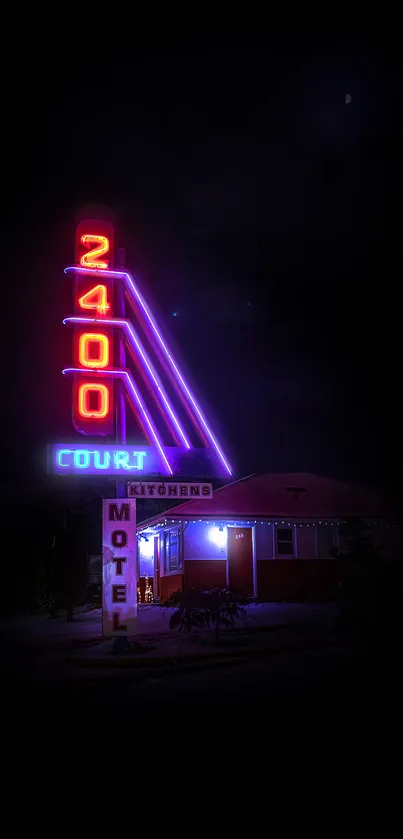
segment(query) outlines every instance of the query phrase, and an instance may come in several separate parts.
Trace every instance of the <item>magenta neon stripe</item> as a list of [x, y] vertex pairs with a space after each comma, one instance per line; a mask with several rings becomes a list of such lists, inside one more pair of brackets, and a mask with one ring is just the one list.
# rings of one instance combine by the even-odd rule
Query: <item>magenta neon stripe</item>
[[[169, 373], [171, 373], [174, 387], [192, 422], [200, 427], [200, 423], [198, 421], [198, 417], [195, 417], [193, 407], [179, 382], [176, 374], [170, 365]], [[149, 338], [156, 350], [161, 354], [161, 348], [158, 346], [155, 347], [155, 337], [150, 331], [148, 323], [144, 321], [144, 317], [140, 314], [142, 318], [144, 327]], [[130, 289], [126, 288], [125, 294], [134, 313], [135, 311], [136, 303], [133, 297], [133, 295]], [[202, 429], [203, 436], [205, 440], [204, 429]], [[161, 362], [164, 364], [164, 357]], [[206, 439], [207, 445], [210, 442]]]
[[182, 389], [190, 401], [208, 437], [229, 474], [233, 473], [215, 437], [211, 431], [203, 415], [201, 410], [192, 393], [184, 380], [182, 375], [177, 365], [163, 339], [152, 317], [145, 307], [142, 300], [138, 298], [143, 307], [145, 312], [166, 356], [178, 379]]
[[159, 395], [163, 401], [171, 419], [178, 433], [186, 448], [190, 449], [191, 446], [170, 403], [162, 385], [133, 327], [126, 319], [104, 318], [100, 319], [75, 316], [64, 319], [63, 324], [72, 322], [77, 323], [97, 325], [105, 324], [112, 326], [120, 326], [128, 333], [138, 352], [149, 375], [153, 381], [157, 389]]
[[128, 283], [131, 287], [144, 311], [158, 340], [178, 379], [189, 400], [192, 404], [207, 435], [216, 450], [219, 457], [230, 475], [233, 473], [215, 437], [211, 431], [197, 403], [195, 398], [184, 380], [182, 375], [163, 338], [155, 322], [152, 315], [147, 306], [130, 275], [126, 273]]
[[215, 437], [209, 427], [195, 398], [183, 378], [181, 373], [164, 340], [148, 308], [132, 278], [127, 272], [98, 269], [90, 269], [77, 266], [68, 266], [64, 272], [76, 272], [100, 276], [118, 276], [124, 280], [134, 293], [142, 308], [170, 364], [176, 375], [182, 389], [191, 403], [206, 433], [228, 473], [232, 476], [232, 471]]
[[154, 439], [162, 457], [168, 469], [168, 473], [172, 475], [173, 471], [169, 463], [154, 425], [142, 400], [138, 391], [135, 386], [132, 376], [126, 371], [122, 371], [126, 379], [128, 385], [138, 405], [142, 411], [151, 433]]
[[83, 368], [64, 368], [62, 374], [79, 374], [94, 375], [100, 377], [108, 375], [115, 378], [123, 378], [129, 387], [135, 400], [143, 415], [144, 420], [147, 425], [151, 435], [167, 467], [168, 473], [172, 475], [173, 471], [169, 463], [165, 453], [157, 431], [154, 425], [147, 409], [143, 402], [139, 393], [136, 388], [131, 374], [126, 370], [103, 370], [94, 370]]

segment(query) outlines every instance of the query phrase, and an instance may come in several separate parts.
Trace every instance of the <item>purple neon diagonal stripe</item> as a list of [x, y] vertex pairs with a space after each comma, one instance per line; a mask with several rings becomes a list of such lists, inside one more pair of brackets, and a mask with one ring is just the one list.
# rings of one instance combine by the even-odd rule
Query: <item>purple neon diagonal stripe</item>
[[120, 277], [134, 294], [143, 310], [153, 331], [156, 336], [171, 367], [175, 372], [178, 382], [180, 388], [190, 402], [201, 424], [221, 461], [227, 470], [228, 474], [232, 475], [232, 470], [221, 449], [215, 437], [211, 431], [196, 400], [185, 381], [171, 353], [158, 328], [151, 313], [133, 279], [128, 272], [99, 269], [90, 269], [77, 266], [68, 266], [64, 272], [76, 272], [96, 276], [116, 276]]
[[169, 463], [156, 428], [146, 407], [143, 402], [130, 373], [126, 370], [121, 370], [117, 369], [111, 370], [98, 370], [83, 368], [64, 368], [62, 374], [77, 374], [94, 375], [99, 377], [108, 376], [115, 378], [123, 378], [142, 413], [145, 422], [167, 468], [169, 474], [173, 475], [173, 471]]
[[[75, 323], [90, 324], [99, 326], [102, 324], [113, 326], [121, 326], [126, 332], [140, 356], [149, 378], [154, 382], [157, 390], [157, 395], [164, 404], [167, 412], [172, 421], [171, 429], [176, 428], [178, 433], [186, 448], [190, 449], [191, 446], [169, 401], [169, 400], [152, 364], [132, 325], [126, 319], [110, 318], [104, 318], [100, 319], [94, 318], [88, 318], [77, 316], [72, 316], [64, 319], [63, 323]], [[167, 419], [165, 411], [164, 415]], [[173, 430], [174, 436], [176, 432]], [[170, 424], [168, 419], [168, 426]]]

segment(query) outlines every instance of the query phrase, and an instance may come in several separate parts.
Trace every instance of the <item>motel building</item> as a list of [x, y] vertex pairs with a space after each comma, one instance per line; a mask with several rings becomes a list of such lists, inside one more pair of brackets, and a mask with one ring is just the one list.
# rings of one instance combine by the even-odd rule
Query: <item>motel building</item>
[[335, 596], [340, 572], [341, 559], [332, 557], [332, 548], [342, 549], [340, 528], [347, 519], [357, 518], [366, 524], [376, 546], [382, 545], [382, 555], [389, 561], [399, 557], [401, 533], [400, 524], [387, 507], [387, 500], [373, 492], [310, 473], [253, 475], [229, 484], [215, 491], [210, 498], [191, 499], [139, 524], [137, 529], [140, 590], [144, 593], [144, 581], [152, 583], [154, 599], [163, 601], [176, 589], [223, 587], [227, 586], [243, 595], [271, 601], [315, 601], [331, 599]]

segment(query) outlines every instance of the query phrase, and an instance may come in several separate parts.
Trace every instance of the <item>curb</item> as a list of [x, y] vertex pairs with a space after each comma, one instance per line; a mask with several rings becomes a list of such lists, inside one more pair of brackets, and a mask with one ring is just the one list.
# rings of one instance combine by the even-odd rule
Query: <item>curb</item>
[[135, 655], [127, 656], [106, 656], [98, 659], [67, 657], [67, 661], [81, 667], [93, 669], [101, 668], [112, 669], [151, 669], [155, 667], [172, 666], [183, 666], [195, 664], [215, 664], [219, 661], [223, 663], [228, 660], [257, 658], [280, 653], [297, 652], [312, 650], [323, 647], [334, 646], [346, 640], [346, 636], [340, 636], [315, 641], [314, 639], [303, 641], [298, 643], [265, 647], [258, 649], [240, 649], [236, 651], [222, 650], [207, 655], [202, 653], [196, 654], [141, 658]]

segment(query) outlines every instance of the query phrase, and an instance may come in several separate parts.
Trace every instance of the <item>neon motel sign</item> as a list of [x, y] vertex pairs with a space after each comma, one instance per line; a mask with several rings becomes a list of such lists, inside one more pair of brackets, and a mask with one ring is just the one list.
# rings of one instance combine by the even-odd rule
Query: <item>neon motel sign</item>
[[[181, 371], [136, 281], [128, 272], [113, 270], [114, 230], [110, 224], [102, 221], [83, 221], [78, 226], [76, 236], [76, 264], [64, 269], [74, 280], [74, 315], [65, 318], [64, 323], [73, 329], [73, 365], [62, 370], [64, 375], [72, 377], [72, 419], [74, 429], [82, 436], [80, 442], [52, 444], [48, 446], [48, 472], [68, 476], [109, 475], [128, 479], [130, 497], [123, 499], [104, 499], [102, 539], [103, 586], [102, 591], [104, 636], [134, 635], [136, 630], [137, 600], [136, 495], [150, 497], [154, 494], [183, 497], [189, 494], [211, 497], [212, 485], [163, 482], [136, 482], [144, 476], [152, 477], [232, 475], [231, 467], [198, 402]], [[145, 444], [128, 445], [126, 438], [126, 405], [134, 412]], [[92, 442], [106, 437], [106, 443]], [[110, 444], [111, 436], [116, 440], [115, 445]], [[125, 317], [128, 309], [132, 317]]]
[[[197, 400], [174, 357], [163, 334], [134, 277], [124, 270], [113, 270], [114, 248], [114, 229], [108, 222], [92, 220], [79, 223], [76, 235], [76, 264], [66, 268], [65, 272], [74, 279], [74, 315], [65, 318], [64, 323], [73, 330], [73, 364], [63, 370], [63, 374], [72, 378], [72, 413], [73, 427], [79, 434], [92, 438], [113, 436], [122, 443], [118, 446], [69, 443], [54, 444], [48, 447], [48, 472], [61, 475], [112, 475], [121, 477], [140, 473], [152, 476], [231, 476], [232, 469]], [[121, 415], [128, 405], [136, 418], [146, 444], [137, 446], [127, 445], [124, 420]]]

